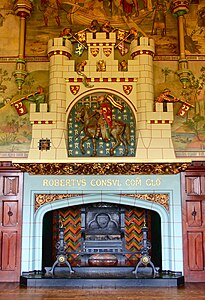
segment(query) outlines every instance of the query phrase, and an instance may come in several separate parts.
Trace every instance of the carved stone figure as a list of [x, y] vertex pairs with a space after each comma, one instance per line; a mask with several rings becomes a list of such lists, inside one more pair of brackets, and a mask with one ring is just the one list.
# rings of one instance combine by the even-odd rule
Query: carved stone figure
[[160, 103], [165, 102], [170, 102], [172, 103], [180, 101], [179, 99], [172, 95], [171, 96], [171, 92], [170, 90], [166, 88], [167, 89], [164, 89], [162, 93], [157, 97], [156, 102]]
[[85, 105], [80, 107], [76, 113], [75, 121], [83, 124], [79, 130], [79, 134], [84, 131], [84, 136], [80, 138], [80, 149], [83, 155], [85, 153], [84, 142], [90, 140], [92, 141], [93, 151], [92, 156], [97, 156], [97, 140], [102, 137], [103, 142], [107, 142], [111, 137], [114, 141], [110, 150], [110, 156], [114, 155], [114, 150], [122, 143], [124, 147], [124, 156], [128, 156], [128, 146], [130, 143], [130, 129], [129, 125], [120, 120], [113, 120], [112, 115], [111, 104], [119, 109], [123, 109], [123, 106], [119, 103], [115, 101], [113, 97], [109, 95], [106, 98], [103, 94], [102, 96], [98, 97], [98, 104], [100, 107], [94, 110]]

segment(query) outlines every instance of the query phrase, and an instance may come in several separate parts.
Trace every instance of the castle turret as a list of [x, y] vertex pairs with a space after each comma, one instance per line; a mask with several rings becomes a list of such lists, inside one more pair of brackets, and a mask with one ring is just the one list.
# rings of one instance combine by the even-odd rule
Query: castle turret
[[40, 111], [36, 113], [36, 105], [31, 103], [30, 110], [30, 119], [32, 126], [32, 140], [28, 158], [31, 159], [47, 159], [58, 160], [67, 158], [67, 138], [66, 115], [66, 93], [65, 70], [65, 66], [71, 55], [72, 51], [72, 45], [69, 40], [61, 38], [56, 38], [48, 42], [48, 55], [50, 59], [49, 70], [49, 95], [48, 106], [47, 103], [40, 104]]
[[154, 92], [153, 59], [155, 51], [154, 40], [142, 36], [139, 40], [132, 41], [131, 46], [131, 56], [136, 63], [135, 67], [138, 74], [138, 79], [136, 89], [137, 115], [137, 124], [136, 126], [137, 138], [136, 157], [140, 159], [152, 160], [153, 159], [174, 159], [175, 155], [171, 137], [171, 124], [173, 121], [173, 103], [168, 103], [167, 112], [163, 111], [163, 103], [157, 103], [154, 112]]

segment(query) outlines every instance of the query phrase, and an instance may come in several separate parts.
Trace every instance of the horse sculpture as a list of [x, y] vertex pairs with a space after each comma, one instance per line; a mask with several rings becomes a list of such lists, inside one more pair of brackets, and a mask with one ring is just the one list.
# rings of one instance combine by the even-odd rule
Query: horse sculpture
[[[83, 125], [81, 126], [78, 137], [81, 133], [83, 131], [85, 135], [80, 139], [80, 149], [82, 154], [85, 154], [84, 142], [91, 140], [92, 142], [93, 147], [93, 151], [92, 156], [96, 156], [97, 154], [97, 131], [99, 130], [98, 123], [98, 116], [95, 111], [93, 111], [85, 106], [82, 106], [76, 113], [75, 121], [80, 123]], [[124, 156], [128, 156], [128, 146], [130, 143], [130, 129], [129, 125], [119, 120], [113, 120], [112, 125], [110, 129], [110, 137], [114, 138], [114, 143], [110, 149], [110, 156], [114, 156], [114, 150], [122, 143], [124, 147]]]

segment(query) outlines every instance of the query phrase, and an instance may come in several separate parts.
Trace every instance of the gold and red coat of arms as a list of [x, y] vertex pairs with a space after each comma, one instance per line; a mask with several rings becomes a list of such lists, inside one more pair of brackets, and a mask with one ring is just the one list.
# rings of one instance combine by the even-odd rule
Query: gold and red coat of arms
[[79, 92], [80, 88], [80, 86], [78, 85], [71, 85], [70, 88], [71, 93], [74, 95], [75, 95]]
[[133, 88], [133, 86], [131, 85], [123, 85], [123, 91], [124, 91], [126, 95], [128, 95], [132, 92]]

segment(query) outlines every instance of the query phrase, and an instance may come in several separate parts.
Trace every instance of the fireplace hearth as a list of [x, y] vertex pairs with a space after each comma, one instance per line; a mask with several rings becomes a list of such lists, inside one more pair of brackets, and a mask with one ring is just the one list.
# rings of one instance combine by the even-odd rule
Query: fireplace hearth
[[152, 268], [148, 267], [140, 267], [137, 278], [133, 272], [136, 267], [125, 267], [127, 266], [119, 267], [83, 267], [73, 267], [74, 273], [70, 273], [66, 267], [57, 267], [55, 271], [55, 275], [51, 276], [45, 275], [45, 273], [39, 272], [23, 273], [20, 279], [20, 285], [28, 287], [69, 287], [92, 288], [102, 288], [113, 287], [111, 288], [121, 287], [121, 288], [141, 286], [150, 287], [176, 287], [180, 286], [184, 284], [184, 278], [180, 272], [174, 273], [166, 271], [158, 273], [153, 278]]

